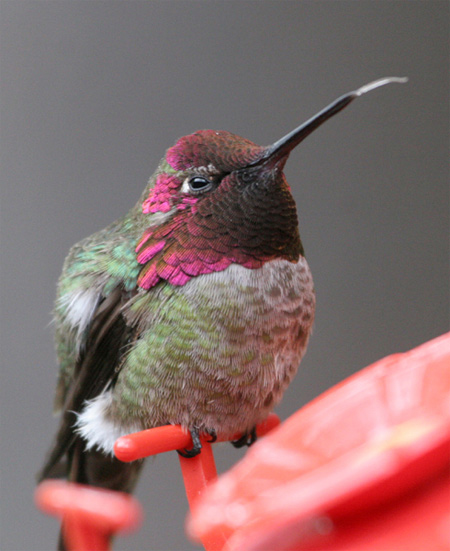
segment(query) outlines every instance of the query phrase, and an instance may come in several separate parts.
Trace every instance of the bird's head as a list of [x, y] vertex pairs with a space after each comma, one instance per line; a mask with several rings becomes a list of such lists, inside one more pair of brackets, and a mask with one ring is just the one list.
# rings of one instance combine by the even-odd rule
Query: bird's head
[[142, 202], [142, 214], [148, 216], [148, 227], [136, 247], [137, 261], [143, 265], [138, 281], [140, 287], [149, 289], [163, 279], [175, 285], [183, 285], [196, 276], [226, 269], [233, 262], [248, 268], [259, 268], [266, 262], [277, 259], [297, 262], [303, 250], [299, 234], [296, 206], [283, 172], [283, 168], [291, 151], [313, 131], [363, 93], [389, 82], [404, 80], [393, 77], [374, 82], [341, 97], [303, 124], [270, 146], [259, 146], [246, 139], [225, 131], [201, 130], [179, 139], [166, 153]]

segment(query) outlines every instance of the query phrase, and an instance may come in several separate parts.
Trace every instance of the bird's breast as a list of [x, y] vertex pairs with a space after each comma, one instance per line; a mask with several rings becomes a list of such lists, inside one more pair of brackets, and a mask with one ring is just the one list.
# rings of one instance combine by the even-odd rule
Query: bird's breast
[[186, 428], [211, 429], [229, 435], [250, 429], [273, 409], [295, 374], [306, 348], [314, 317], [315, 298], [311, 273], [304, 257], [296, 263], [280, 260], [268, 262], [258, 269], [248, 269], [234, 264], [225, 270], [194, 278], [183, 287], [162, 286], [157, 295], [141, 294], [132, 307], [140, 312], [139, 316], [145, 329], [127, 356], [114, 388], [101, 402], [102, 417], [126, 434], [128, 427], [148, 428], [169, 423], [180, 424]]

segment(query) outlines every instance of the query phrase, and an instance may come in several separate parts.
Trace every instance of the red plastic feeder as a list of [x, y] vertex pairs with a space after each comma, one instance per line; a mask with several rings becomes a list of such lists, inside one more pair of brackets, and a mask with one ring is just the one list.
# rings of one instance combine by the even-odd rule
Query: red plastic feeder
[[[119, 438], [116, 442], [114, 448], [117, 459], [127, 462], [165, 452], [181, 449], [190, 449], [193, 444], [190, 434], [182, 430], [180, 426], [174, 426], [168, 425], [138, 432]], [[202, 449], [200, 454], [191, 458], [186, 458], [179, 455], [180, 464], [189, 505], [192, 509], [207, 487], [217, 479], [217, 473], [209, 435], [201, 435]], [[228, 536], [219, 528], [199, 537], [206, 551], [222, 551]], [[279, 417], [272, 413], [265, 421], [257, 425], [256, 432], [258, 437], [263, 436], [280, 424]], [[216, 441], [237, 440], [242, 434], [235, 434], [230, 438], [225, 438], [218, 433]]]
[[142, 518], [142, 511], [138, 502], [128, 494], [57, 480], [49, 480], [41, 483], [35, 493], [35, 500], [37, 505], [43, 512], [58, 517], [62, 520], [64, 540], [69, 550], [74, 551], [109, 551], [111, 536], [117, 533], [131, 531], [140, 525]]
[[370, 366], [331, 389], [292, 416], [269, 436], [251, 448], [243, 460], [209, 487], [196, 503], [188, 524], [188, 532], [198, 540], [220, 531], [226, 539], [223, 551], [326, 551], [442, 551], [450, 549], [450, 332], [407, 353], [390, 356]]
[[[59, 517], [62, 521], [62, 529], [65, 543], [69, 551], [109, 551], [111, 536], [118, 532], [131, 530], [139, 524], [142, 516], [140, 504], [127, 494], [56, 480], [48, 480], [40, 484], [35, 493], [36, 504], [43, 512]], [[193, 445], [191, 436], [179, 426], [169, 425], [134, 433], [118, 439], [115, 444], [115, 452], [118, 459], [127, 462], [165, 452], [184, 448], [189, 449]], [[208, 484], [217, 479], [217, 473], [209, 435], [201, 436], [202, 450], [200, 454], [192, 458], [179, 457], [187, 496], [191, 509]], [[221, 551], [226, 541], [226, 536], [219, 529], [201, 539], [206, 551]], [[257, 426], [257, 436], [262, 436], [280, 424], [280, 419], [272, 413], [266, 420]], [[237, 440], [242, 434], [232, 435], [231, 440]], [[229, 440], [218, 434], [217, 441]]]

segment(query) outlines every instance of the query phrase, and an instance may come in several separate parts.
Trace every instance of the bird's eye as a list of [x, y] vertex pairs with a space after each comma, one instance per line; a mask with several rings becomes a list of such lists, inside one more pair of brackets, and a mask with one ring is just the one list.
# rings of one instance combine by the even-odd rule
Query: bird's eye
[[195, 192], [207, 190], [205, 189], [209, 188], [212, 184], [212, 182], [208, 179], [203, 177], [197, 176], [193, 176], [195, 177], [190, 178], [188, 182], [190, 190]]
[[240, 179], [245, 183], [249, 183], [254, 177], [252, 172], [248, 170], [244, 170], [240, 172]]

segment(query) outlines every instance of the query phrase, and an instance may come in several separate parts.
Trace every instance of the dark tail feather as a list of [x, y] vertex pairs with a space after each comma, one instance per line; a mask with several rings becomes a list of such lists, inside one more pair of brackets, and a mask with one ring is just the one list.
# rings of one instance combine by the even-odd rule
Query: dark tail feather
[[69, 481], [81, 483], [103, 488], [130, 493], [133, 491], [142, 467], [144, 461], [136, 461], [129, 463], [125, 463], [120, 461], [111, 455], [106, 455], [98, 450], [85, 451], [85, 442], [79, 438], [74, 446], [70, 469], [68, 477]]
[[[88, 451], [84, 450], [85, 442], [79, 438], [75, 443], [71, 457], [70, 465], [70, 469], [68, 477], [69, 481], [122, 492], [131, 493], [135, 486], [144, 462], [143, 460], [136, 461], [129, 463], [124, 463], [113, 457], [96, 450]], [[61, 531], [59, 538], [58, 547], [58, 551], [67, 551]]]

